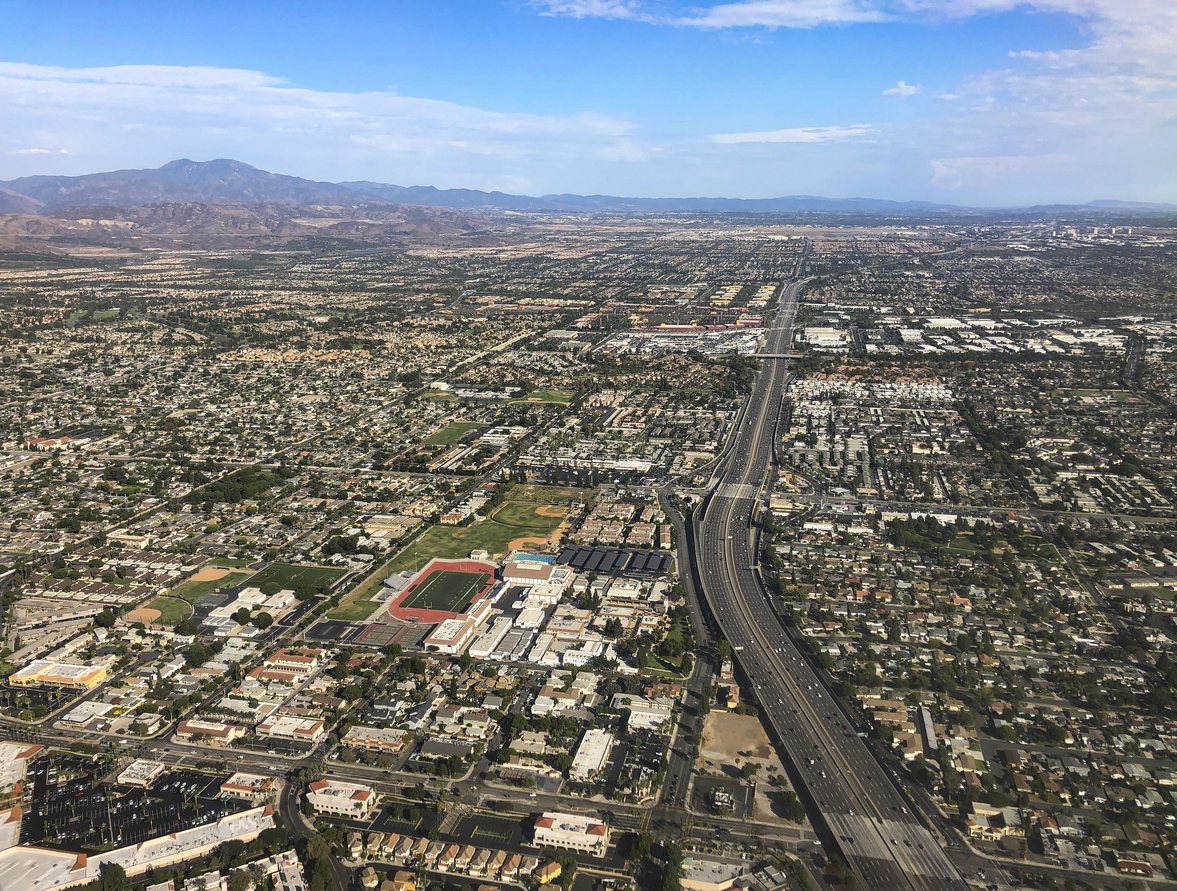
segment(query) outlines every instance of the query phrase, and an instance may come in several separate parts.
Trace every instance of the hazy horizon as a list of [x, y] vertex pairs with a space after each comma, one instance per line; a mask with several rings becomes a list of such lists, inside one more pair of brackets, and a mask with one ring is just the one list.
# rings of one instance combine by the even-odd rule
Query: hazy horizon
[[175, 158], [232, 158], [269, 171], [332, 183], [357, 180], [538, 195], [562, 193], [656, 198], [812, 196], [927, 201], [992, 208], [1108, 199], [1160, 203], [1177, 202], [1177, 71], [1177, 10], [1161, 0], [822, 0], [747, 0], [705, 7], [659, 0], [505, 0], [501, 2], [354, 6], [346, 17], [301, 5], [203, 3], [184, 9], [154, 9], [149, 17], [135, 4], [105, 6], [12, 4], [0, 43], [0, 179], [157, 167]]

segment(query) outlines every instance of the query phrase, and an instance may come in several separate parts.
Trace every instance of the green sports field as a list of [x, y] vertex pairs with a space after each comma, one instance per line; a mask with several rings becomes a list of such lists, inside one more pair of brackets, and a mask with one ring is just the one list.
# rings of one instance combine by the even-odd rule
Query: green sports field
[[471, 598], [485, 586], [490, 577], [487, 573], [476, 573], [448, 570], [440, 570], [433, 573], [409, 595], [399, 607], [409, 609], [424, 609], [458, 613], [469, 602]]
[[287, 589], [294, 590], [301, 586], [306, 585], [315, 588], [332, 583], [345, 574], [345, 570], [332, 567], [278, 563], [272, 563], [264, 568], [251, 579], [250, 584], [259, 588], [268, 584], [276, 584], [280, 590]]

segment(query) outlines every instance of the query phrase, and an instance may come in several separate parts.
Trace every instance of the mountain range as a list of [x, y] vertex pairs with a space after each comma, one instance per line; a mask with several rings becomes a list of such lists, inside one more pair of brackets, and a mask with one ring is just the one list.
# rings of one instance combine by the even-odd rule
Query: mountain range
[[[298, 207], [331, 206], [357, 207], [390, 204], [472, 210], [500, 210], [546, 212], [757, 212], [862, 212], [908, 214], [964, 211], [968, 208], [923, 201], [903, 202], [864, 198], [832, 199], [813, 196], [791, 196], [761, 199], [697, 198], [630, 198], [602, 195], [557, 194], [537, 197], [464, 189], [438, 189], [431, 186], [401, 186], [366, 181], [322, 182], [268, 172], [228, 158], [202, 162], [180, 159], [153, 169], [130, 169], [76, 176], [31, 176], [0, 182], [0, 214], [54, 214], [74, 207], [130, 207], [172, 203], [216, 205], [239, 204]], [[1087, 205], [1052, 205], [1049, 210], [1146, 210], [1167, 212], [1177, 210], [1177, 206], [1100, 200]]]

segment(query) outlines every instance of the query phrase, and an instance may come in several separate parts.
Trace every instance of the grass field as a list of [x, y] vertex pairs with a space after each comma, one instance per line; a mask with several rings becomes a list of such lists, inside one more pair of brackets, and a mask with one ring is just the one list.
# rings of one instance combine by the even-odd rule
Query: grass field
[[554, 390], [539, 390], [533, 392], [522, 398], [511, 400], [511, 403], [543, 402], [563, 404], [567, 405], [571, 402], [573, 395], [570, 391]]
[[425, 609], [452, 612], [458, 612], [469, 602], [473, 595], [483, 588], [490, 577], [487, 573], [476, 573], [448, 570], [441, 570], [431, 574], [424, 582], [416, 588], [401, 606], [407, 608]]
[[346, 570], [338, 568], [280, 563], [274, 563], [267, 566], [253, 577], [251, 585], [259, 588], [264, 585], [275, 584], [280, 589], [294, 590], [303, 585], [308, 585], [315, 588], [332, 583], [345, 574]]
[[195, 603], [206, 595], [222, 588], [241, 585], [254, 574], [248, 571], [244, 572], [231, 572], [218, 580], [200, 581], [187, 580], [169, 591], [171, 597], [180, 598], [190, 603]]
[[458, 443], [467, 432], [478, 429], [484, 425], [473, 422], [454, 422], [442, 428], [422, 441], [424, 445], [453, 445]]
[[159, 623], [171, 628], [192, 614], [193, 609], [191, 603], [182, 599], [171, 596], [159, 596], [147, 604], [146, 608], [158, 610], [160, 614]]
[[561, 516], [546, 517], [536, 514], [536, 508], [542, 506], [534, 502], [519, 502], [507, 501], [493, 515], [493, 521], [498, 524], [524, 529], [528, 533], [533, 534], [540, 530], [545, 534], [559, 525], [562, 520]]

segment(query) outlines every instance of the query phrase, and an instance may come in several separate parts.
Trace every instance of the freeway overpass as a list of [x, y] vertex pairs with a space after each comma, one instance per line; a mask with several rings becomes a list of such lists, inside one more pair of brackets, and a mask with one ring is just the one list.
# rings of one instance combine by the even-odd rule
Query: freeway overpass
[[695, 518], [695, 556], [705, 599], [731, 645], [741, 669], [754, 688], [772, 730], [792, 763], [792, 774], [809, 809], [814, 826], [825, 831], [827, 843], [841, 850], [861, 887], [876, 891], [966, 889], [965, 883], [932, 834], [909, 811], [909, 802], [852, 728], [823, 682], [788, 636], [774, 612], [759, 575], [755, 515], [761, 508], [773, 461], [773, 448], [788, 382], [787, 361], [770, 357], [786, 354], [802, 281], [787, 286], [762, 355], [764, 362], [739, 423], [718, 465], [713, 491]]

